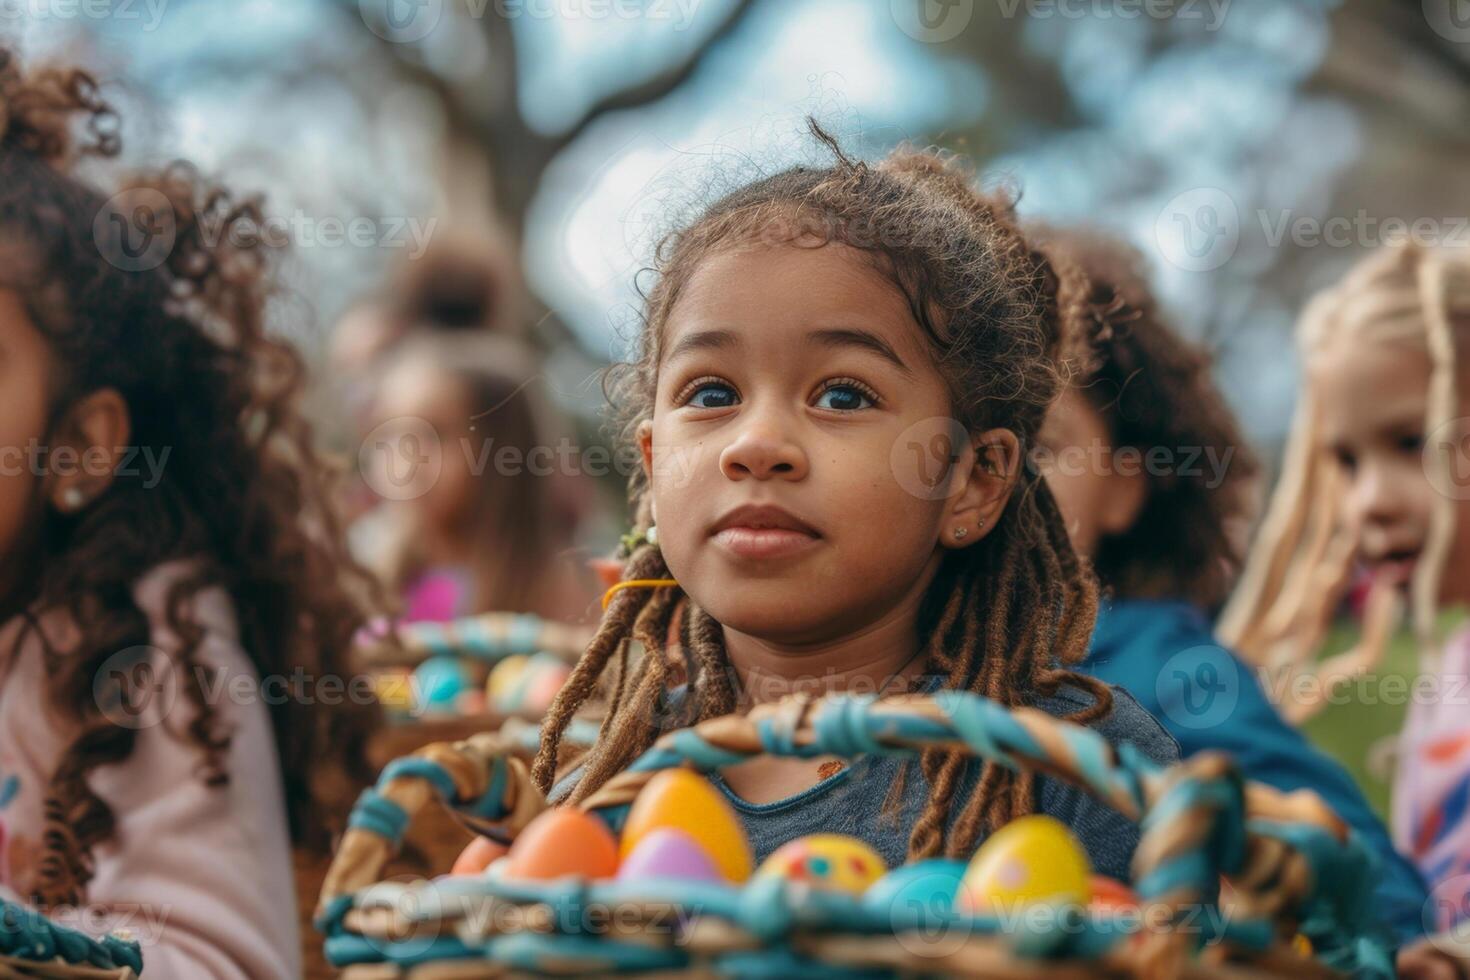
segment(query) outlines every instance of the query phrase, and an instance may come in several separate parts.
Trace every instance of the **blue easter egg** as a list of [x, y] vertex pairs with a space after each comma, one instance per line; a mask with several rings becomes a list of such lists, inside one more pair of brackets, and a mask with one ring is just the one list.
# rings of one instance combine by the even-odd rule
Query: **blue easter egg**
[[897, 929], [905, 923], [925, 921], [926, 917], [941, 917], [949, 914], [967, 868], [966, 862], [944, 859], [930, 859], [899, 867], [886, 874], [871, 886], [862, 897], [863, 904], [870, 911], [889, 918]]
[[464, 667], [457, 658], [440, 656], [427, 659], [414, 670], [415, 687], [418, 693], [418, 702], [421, 709], [432, 709], [451, 710], [457, 699], [469, 686], [469, 677]]

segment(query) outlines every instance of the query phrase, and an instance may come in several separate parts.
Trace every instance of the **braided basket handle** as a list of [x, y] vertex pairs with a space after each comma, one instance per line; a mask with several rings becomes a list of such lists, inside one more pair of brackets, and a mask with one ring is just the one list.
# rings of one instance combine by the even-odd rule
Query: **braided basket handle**
[[[1015, 769], [1031, 769], [1077, 785], [1143, 827], [1134, 861], [1134, 882], [1145, 903], [1161, 908], [1171, 924], [1195, 905], [1212, 902], [1222, 873], [1236, 881], [1236, 907], [1251, 917], [1275, 922], [1278, 940], [1295, 933], [1299, 910], [1329, 882], [1346, 888], [1362, 882], [1343, 870], [1363, 861], [1344, 824], [1311, 792], [1284, 793], [1265, 786], [1245, 784], [1231, 761], [1217, 753], [1202, 753], [1165, 770], [1128, 744], [1116, 749], [1096, 732], [1029, 707], [1007, 709], [969, 692], [942, 691], [931, 695], [793, 697], [670, 733], [581, 803], [581, 809], [598, 813], [618, 831], [633, 800], [656, 772], [680, 766], [708, 772], [764, 754], [797, 757], [878, 753], [912, 755], [927, 747], [953, 747]], [[326, 879], [318, 912], [319, 921], [330, 920], [354, 892], [377, 881], [413, 816], [436, 794], [474, 826], [495, 827], [513, 836], [549, 806], [505, 737], [489, 732], [458, 743], [433, 745], [386, 768], [375, 790], [364, 792]], [[1175, 976], [1189, 952], [1190, 936], [1174, 928], [1147, 931], [1146, 974]]]
[[[119, 932], [97, 939], [48, 919], [37, 911], [0, 899], [0, 976], [8, 976], [13, 966], [16, 976], [94, 977], [110, 980], [136, 980], [143, 969], [141, 944]], [[22, 967], [33, 972], [19, 972]]]
[[367, 668], [413, 667], [434, 656], [452, 656], [492, 664], [511, 656], [548, 652], [569, 663], [575, 662], [590, 642], [595, 631], [591, 628], [559, 623], [528, 614], [484, 613], [447, 622], [426, 621], [394, 625], [362, 634], [356, 646], [355, 655], [361, 665]]

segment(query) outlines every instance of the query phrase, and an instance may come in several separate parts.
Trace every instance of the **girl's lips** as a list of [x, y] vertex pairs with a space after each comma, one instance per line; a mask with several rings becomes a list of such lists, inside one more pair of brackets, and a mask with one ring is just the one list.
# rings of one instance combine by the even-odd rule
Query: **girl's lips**
[[804, 532], [785, 528], [730, 526], [713, 534], [714, 541], [735, 556], [750, 559], [765, 559], [789, 557], [800, 553], [816, 545], [820, 538]]
[[1394, 586], [1407, 585], [1412, 578], [1418, 559], [1417, 555], [1389, 556], [1375, 561], [1371, 565], [1373, 578]]

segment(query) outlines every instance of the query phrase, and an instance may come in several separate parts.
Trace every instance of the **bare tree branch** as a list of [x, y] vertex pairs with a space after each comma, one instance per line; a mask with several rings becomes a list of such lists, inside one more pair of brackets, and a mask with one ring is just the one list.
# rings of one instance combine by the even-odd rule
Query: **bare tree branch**
[[556, 152], [573, 143], [597, 120], [613, 112], [648, 105], [666, 96], [684, 84], [695, 72], [709, 51], [735, 32], [754, 5], [754, 0], [737, 0], [716, 27], [697, 45], [676, 62], [645, 81], [606, 95], [594, 103], [572, 127], [554, 141]]

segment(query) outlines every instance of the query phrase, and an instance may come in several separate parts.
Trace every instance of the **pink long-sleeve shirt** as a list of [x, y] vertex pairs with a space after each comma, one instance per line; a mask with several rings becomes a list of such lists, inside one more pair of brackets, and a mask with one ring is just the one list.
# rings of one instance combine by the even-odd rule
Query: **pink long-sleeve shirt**
[[[141, 943], [148, 980], [282, 980], [301, 976], [300, 950], [288, 828], [274, 734], [252, 665], [240, 647], [232, 603], [221, 590], [208, 590], [195, 598], [193, 612], [207, 633], [196, 656], [208, 678], [205, 689], [221, 726], [233, 735], [226, 759], [229, 784], [210, 788], [199, 775], [201, 752], [174, 732], [185, 732], [193, 714], [176, 676], [170, 675], [161, 651], [178, 646], [162, 614], [167, 587], [180, 568], [166, 565], [143, 578], [134, 593], [152, 625], [151, 677], [137, 672], [144, 692], [108, 714], [139, 729], [133, 753], [125, 762], [94, 769], [89, 782], [115, 813], [117, 834], [94, 850], [95, 872], [80, 910], [48, 910], [54, 919], [93, 935], [124, 927]], [[45, 663], [40, 641], [32, 634], [15, 647], [23, 625], [17, 620], [0, 625], [0, 894], [11, 899], [32, 894], [44, 826], [42, 805], [46, 786], [76, 728], [50, 710], [44, 693]], [[64, 619], [52, 616], [41, 623], [56, 649], [65, 650], [71, 631]]]

